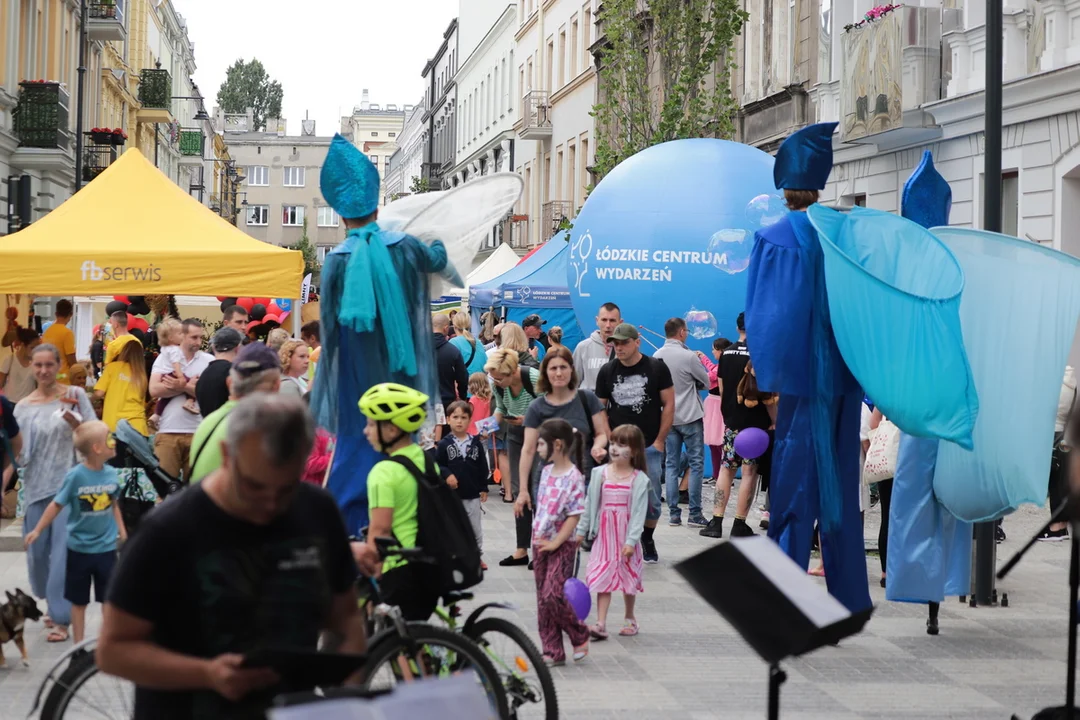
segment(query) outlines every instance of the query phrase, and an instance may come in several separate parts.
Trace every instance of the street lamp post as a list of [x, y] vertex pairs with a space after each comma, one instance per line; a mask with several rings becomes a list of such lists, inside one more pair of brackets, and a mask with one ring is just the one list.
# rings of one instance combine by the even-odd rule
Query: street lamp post
[[80, 0], [79, 57], [79, 64], [77, 69], [76, 130], [75, 159], [75, 191], [78, 192], [82, 188], [83, 164], [83, 148], [84, 110], [86, 63], [88, 9], [86, 0]]
[[[983, 229], [993, 232], [1001, 232], [1002, 152], [1003, 8], [1002, 0], [986, 0], [986, 59], [984, 133], [984, 200]], [[975, 587], [974, 600], [980, 605], [991, 605], [995, 600], [994, 577], [996, 561], [996, 524], [992, 521], [975, 524]]]

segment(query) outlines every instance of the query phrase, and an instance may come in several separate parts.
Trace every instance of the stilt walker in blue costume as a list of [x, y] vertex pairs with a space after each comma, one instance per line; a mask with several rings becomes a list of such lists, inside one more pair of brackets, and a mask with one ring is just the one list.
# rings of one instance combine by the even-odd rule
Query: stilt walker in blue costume
[[[318, 424], [337, 436], [336, 449], [326, 485], [342, 509], [350, 533], [368, 525], [366, 475], [381, 457], [362, 436], [366, 421], [356, 403], [371, 385], [393, 381], [419, 390], [431, 397], [439, 397], [430, 310], [432, 273], [440, 273], [449, 283], [462, 283], [457, 267], [468, 269], [482, 236], [511, 207], [520, 194], [521, 182], [516, 176], [495, 175], [467, 185], [468, 190], [430, 193], [408, 198], [385, 207], [379, 220], [380, 177], [376, 168], [360, 150], [341, 135], [335, 135], [321, 172], [320, 187], [325, 201], [343, 218], [347, 231], [345, 240], [328, 255], [322, 271], [321, 315], [323, 348], [312, 392], [312, 409]], [[427, 417], [434, 418], [433, 407]]]
[[770, 487], [770, 535], [799, 566], [808, 567], [815, 521], [819, 527], [828, 591], [853, 613], [871, 607], [859, 502], [861, 472], [859, 430], [863, 392], [837, 349], [830, 322], [821, 246], [805, 210], [816, 201], [832, 170], [832, 138], [835, 122], [805, 127], [785, 140], [777, 153], [774, 174], [776, 189], [783, 189], [791, 212], [781, 222], [757, 232], [749, 272], [745, 317], [748, 341], [760, 390], [780, 393]]

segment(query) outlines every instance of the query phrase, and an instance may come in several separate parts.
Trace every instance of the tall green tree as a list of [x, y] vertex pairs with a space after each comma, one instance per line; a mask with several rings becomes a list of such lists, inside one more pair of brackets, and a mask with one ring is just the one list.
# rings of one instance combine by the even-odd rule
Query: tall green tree
[[301, 252], [304, 260], [304, 275], [311, 274], [313, 282], [317, 282], [321, 270], [321, 266], [318, 261], [317, 249], [308, 236], [308, 225], [306, 216], [303, 221], [301, 237], [297, 243], [289, 247], [288, 249]]
[[730, 88], [735, 41], [749, 15], [740, 8], [740, 0], [604, 0], [598, 18], [604, 42], [599, 57], [599, 100], [593, 111], [596, 127], [595, 170], [602, 177], [623, 160], [652, 145], [680, 138], [710, 137], [731, 138], [734, 134], [734, 118], [738, 108]]
[[271, 79], [260, 61], [253, 58], [249, 63], [240, 58], [228, 68], [226, 78], [220, 87], [217, 96], [217, 104], [227, 113], [244, 113], [250, 106], [253, 110], [254, 129], [263, 129], [268, 118], [280, 118], [283, 96], [283, 90], [280, 82]]

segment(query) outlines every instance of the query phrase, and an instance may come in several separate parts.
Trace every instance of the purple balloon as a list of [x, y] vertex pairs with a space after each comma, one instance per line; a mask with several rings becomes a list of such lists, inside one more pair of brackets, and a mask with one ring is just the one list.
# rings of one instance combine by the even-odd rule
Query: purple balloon
[[734, 442], [734, 448], [737, 455], [744, 459], [750, 460], [758, 458], [765, 453], [769, 445], [769, 437], [767, 431], [757, 428], [747, 428], [738, 432]]
[[567, 579], [564, 584], [564, 592], [567, 599], [574, 610], [578, 618], [583, 621], [587, 618], [591, 609], [591, 594], [587, 585], [579, 579], [573, 577]]

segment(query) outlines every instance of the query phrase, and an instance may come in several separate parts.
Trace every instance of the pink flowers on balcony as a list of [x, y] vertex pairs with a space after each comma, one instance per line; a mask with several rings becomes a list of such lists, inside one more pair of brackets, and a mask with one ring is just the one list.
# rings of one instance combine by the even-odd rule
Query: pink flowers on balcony
[[844, 31], [847, 32], [864, 26], [868, 23], [880, 19], [893, 11], [902, 7], [902, 4], [886, 4], [888, 5], [878, 6], [870, 10], [865, 14], [863, 19], [855, 23], [844, 26]]

